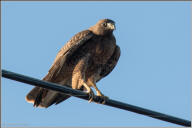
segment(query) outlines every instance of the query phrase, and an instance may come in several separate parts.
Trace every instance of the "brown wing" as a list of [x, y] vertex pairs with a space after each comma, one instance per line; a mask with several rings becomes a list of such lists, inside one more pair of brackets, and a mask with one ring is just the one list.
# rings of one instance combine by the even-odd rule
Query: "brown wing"
[[116, 65], [119, 59], [120, 55], [120, 47], [117, 45], [115, 49], [113, 54], [104, 66], [101, 71], [100, 75], [100, 79], [98, 81], [109, 74], [114, 68]]
[[69, 59], [76, 50], [81, 46], [94, 35], [93, 34], [91, 31], [87, 30], [84, 31], [80, 32], [76, 34], [76, 35], [72, 37], [70, 41], [68, 41], [66, 45], [60, 50], [55, 59], [49, 71], [49, 72], [45, 78], [45, 80], [50, 80], [56, 78], [60, 72], [64, 65], [67, 59]]
[[[64, 68], [65, 64], [65, 63], [73, 54], [77, 49], [88, 41], [93, 35], [92, 31], [86, 30], [76, 34], [76, 35], [72, 37], [70, 41], [67, 42], [64, 46], [59, 52], [56, 57], [48, 73], [43, 79], [43, 80], [47, 81], [54, 82], [54, 79], [59, 75], [62, 68]], [[47, 107], [55, 103], [57, 104], [66, 99], [70, 97], [70, 96], [62, 94], [60, 94], [57, 92], [42, 88], [38, 87], [35, 87], [27, 94], [26, 99], [28, 102], [33, 103], [34, 103], [34, 106], [39, 106], [39, 104], [43, 107]], [[42, 100], [43, 98], [43, 102]]]

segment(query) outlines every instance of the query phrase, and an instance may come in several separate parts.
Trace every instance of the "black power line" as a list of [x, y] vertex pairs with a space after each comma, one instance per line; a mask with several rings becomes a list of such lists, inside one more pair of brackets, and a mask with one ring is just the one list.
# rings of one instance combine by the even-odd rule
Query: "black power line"
[[[89, 100], [89, 95], [79, 90], [75, 90], [71, 88], [64, 86], [59, 85], [54, 83], [44, 81], [30, 77], [26, 76], [16, 73], [5, 70], [2, 70], [2, 76], [6, 78], [29, 84], [53, 90], [57, 91], [74, 96], [82, 99]], [[185, 126], [191, 126], [191, 121], [186, 120], [172, 116], [165, 114], [157, 112], [143, 108], [132, 105], [118, 101], [113, 100], [108, 98], [104, 104], [105, 105], [110, 106], [126, 110], [144, 115], [149, 116], [153, 118], [159, 119], [165, 121], [180, 125]], [[98, 102], [102, 100], [97, 96], [96, 95], [93, 99], [94, 102]]]

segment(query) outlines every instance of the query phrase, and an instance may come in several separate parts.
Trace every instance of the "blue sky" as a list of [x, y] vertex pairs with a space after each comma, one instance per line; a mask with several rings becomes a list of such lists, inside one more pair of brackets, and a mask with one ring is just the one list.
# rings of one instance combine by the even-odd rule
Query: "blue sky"
[[[168, 114], [189, 120], [191, 119], [190, 78], [190, 36], [191, 32], [190, 7], [191, 2], [2, 2], [2, 62], [2, 68], [5, 69], [40, 79], [44, 77], [49, 69], [59, 49], [76, 33], [86, 29], [95, 24], [99, 19], [110, 18], [116, 22], [116, 31], [114, 32], [117, 42], [121, 49], [121, 56], [118, 64], [112, 73], [97, 84], [99, 89], [107, 96], [113, 99]], [[2, 78], [1, 94], [2, 98], [2, 126], [179, 126], [174, 124], [169, 123], [141, 115], [126, 111], [106, 106], [88, 102], [74, 97], [58, 105], [54, 105], [47, 109], [43, 109], [35, 108], [30, 104], [25, 101], [25, 96], [32, 88], [33, 86]]]

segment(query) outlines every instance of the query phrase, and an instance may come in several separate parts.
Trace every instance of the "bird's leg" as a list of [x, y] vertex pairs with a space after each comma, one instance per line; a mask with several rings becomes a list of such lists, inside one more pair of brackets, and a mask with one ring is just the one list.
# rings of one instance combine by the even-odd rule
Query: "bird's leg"
[[84, 79], [85, 78], [80, 77], [82, 76], [78, 74], [74, 74], [72, 80], [72, 87], [73, 89], [77, 89], [81, 88], [81, 85], [85, 87], [86, 90], [89, 95], [89, 102], [88, 100], [89, 103], [93, 101], [94, 96], [94, 92], [92, 90], [87, 84]]
[[94, 94], [91, 88], [87, 85], [85, 71], [86, 73], [89, 57], [90, 59], [90, 54], [88, 54], [86, 55], [79, 60], [73, 71], [72, 78], [72, 88], [75, 89], [80, 89], [82, 85], [83, 86], [84, 86], [87, 91], [87, 92], [89, 95], [89, 102], [93, 101], [94, 95]]
[[99, 89], [97, 87], [95, 83], [96, 82], [89, 81], [91, 84], [95, 89], [97, 94], [96, 95], [100, 97], [102, 100], [100, 102], [103, 104], [105, 104], [106, 100], [109, 99], [108, 97], [103, 95]]
[[84, 82], [83, 81], [83, 86], [86, 88], [87, 92], [89, 95], [89, 102], [88, 100], [89, 103], [93, 101], [94, 95], [94, 93], [90, 87]]

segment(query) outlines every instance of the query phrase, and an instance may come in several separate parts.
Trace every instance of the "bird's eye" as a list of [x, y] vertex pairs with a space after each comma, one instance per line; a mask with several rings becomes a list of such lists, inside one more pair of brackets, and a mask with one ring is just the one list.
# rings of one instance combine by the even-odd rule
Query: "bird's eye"
[[106, 27], [107, 27], [107, 23], [103, 23], [103, 26]]

